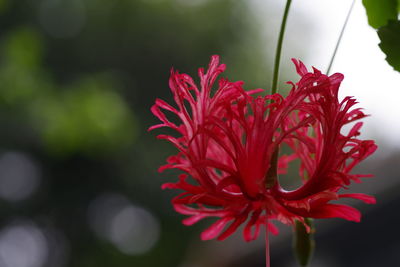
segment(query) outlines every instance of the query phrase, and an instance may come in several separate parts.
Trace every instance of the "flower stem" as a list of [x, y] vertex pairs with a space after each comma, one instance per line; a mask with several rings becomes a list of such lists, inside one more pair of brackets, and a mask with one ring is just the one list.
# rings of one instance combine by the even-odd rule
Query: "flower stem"
[[270, 253], [269, 244], [269, 240], [268, 231], [269, 233], [268, 226], [268, 215], [265, 216], [267, 216], [266, 219], [266, 233], [265, 237], [266, 241], [266, 267], [270, 267]]
[[[287, 0], [282, 21], [277, 45], [274, 66], [272, 89], [271, 94], [275, 94], [277, 91], [277, 86], [279, 75], [279, 70], [281, 54], [284, 35], [285, 29], [290, 7], [292, 0]], [[270, 267], [270, 251], [269, 247], [268, 226], [268, 215], [267, 213], [266, 224], [266, 237], [265, 235], [266, 241], [266, 267]], [[272, 160], [277, 162], [277, 160], [279, 156], [279, 150], [278, 150], [272, 155], [273, 159]], [[275, 178], [273, 182], [275, 183], [277, 178], [275, 174]], [[273, 172], [273, 169], [271, 165], [272, 170]]]
[[277, 91], [277, 86], [279, 75], [279, 70], [281, 54], [283, 41], [286, 24], [287, 19], [290, 7], [292, 0], [287, 0], [281, 25], [277, 46], [275, 58], [274, 68], [273, 77], [272, 90], [271, 94], [275, 94]]
[[351, 14], [355, 3], [355, 0], [353, 0], [353, 1], [347, 14], [347, 16], [343, 25], [338, 39], [332, 56], [328, 67], [326, 72], [328, 76], [329, 75], [334, 61], [336, 55], [340, 44], [346, 27], [347, 25]]

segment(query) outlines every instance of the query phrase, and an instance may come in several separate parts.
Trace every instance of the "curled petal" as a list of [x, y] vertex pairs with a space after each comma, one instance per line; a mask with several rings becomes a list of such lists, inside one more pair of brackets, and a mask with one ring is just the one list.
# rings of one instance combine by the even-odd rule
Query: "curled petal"
[[310, 211], [309, 216], [309, 217], [316, 218], [342, 218], [347, 220], [356, 222], [360, 222], [361, 217], [361, 213], [356, 209], [352, 207], [346, 205], [334, 204], [326, 204], [326, 205], [316, 208]]
[[376, 200], [375, 197], [369, 195], [358, 193], [353, 193], [351, 194], [341, 194], [340, 193], [339, 198], [352, 198], [356, 199], [361, 200], [367, 204], [376, 204]]
[[204, 231], [201, 234], [201, 239], [204, 240], [208, 240], [213, 239], [219, 235], [221, 231], [225, 228], [226, 224], [234, 218], [228, 217], [226, 217], [218, 220], [208, 228]]
[[[260, 226], [261, 222], [259, 221], [261, 212], [261, 210], [258, 210], [253, 212], [252, 216], [249, 221], [246, 225], [243, 231], [243, 235], [245, 240], [248, 242], [254, 240], [258, 237], [260, 229]], [[255, 225], [255, 229], [253, 233], [252, 234], [252, 229]]]
[[273, 235], [277, 235], [279, 234], [279, 230], [273, 223], [269, 222], [268, 221], [268, 225], [267, 228], [268, 226], [268, 231], [272, 233]]
[[307, 74], [308, 73], [307, 69], [303, 63], [303, 62], [300, 61], [296, 59], [292, 58], [292, 62], [293, 62], [296, 68], [297, 73], [301, 76], [303, 76]]
[[235, 219], [225, 231], [220, 235], [219, 235], [217, 239], [220, 241], [224, 240], [228, 237], [233, 234], [240, 225], [245, 222], [247, 218], [247, 214], [243, 215], [241, 215], [235, 218]]

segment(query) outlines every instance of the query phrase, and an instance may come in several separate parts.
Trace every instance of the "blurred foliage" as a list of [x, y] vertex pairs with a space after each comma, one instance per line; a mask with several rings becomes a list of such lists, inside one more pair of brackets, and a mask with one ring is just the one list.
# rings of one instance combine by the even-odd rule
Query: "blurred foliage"
[[378, 35], [381, 41], [379, 45], [381, 49], [386, 55], [386, 60], [395, 70], [400, 71], [400, 55], [399, 51], [400, 39], [400, 21], [398, 20], [400, 12], [400, 0], [363, 0], [363, 3], [366, 9], [369, 25], [378, 30]]
[[[44, 266], [104, 267], [113, 266], [177, 266], [185, 261], [189, 241], [198, 239], [196, 231], [202, 227], [188, 229], [179, 223], [180, 216], [173, 212], [170, 203], [172, 193], [160, 191], [161, 177], [156, 172], [157, 168], [174, 149], [167, 144], [155, 141], [154, 134], [148, 134], [146, 129], [157, 121], [149, 110], [156, 96], [172, 101], [167, 83], [171, 66], [188, 73], [197, 73], [198, 66], [206, 66], [211, 54], [220, 54], [224, 63], [228, 65], [226, 76], [233, 80], [247, 80], [246, 88], [266, 87], [270, 71], [265, 62], [272, 62], [260, 47], [264, 44], [247, 3], [230, 0], [211, 1], [159, 0], [136, 1], [128, 0], [24, 0], [14, 1], [0, 0], [0, 119], [2, 126], [0, 133], [0, 162], [4, 153], [18, 151], [31, 157], [40, 170], [41, 180], [39, 189], [28, 198], [18, 202], [0, 201], [0, 226], [7, 226], [16, 218], [32, 222], [42, 229], [56, 229], [57, 235], [49, 239], [64, 240], [49, 248], [51, 257], [56, 257], [57, 244], [65, 256], [63, 261], [56, 264], [50, 258]], [[88, 210], [99, 197], [110, 192], [124, 196], [136, 205], [150, 211], [160, 224], [161, 236], [155, 247], [146, 253], [137, 255], [126, 253], [118, 249], [111, 240], [97, 235], [88, 222], [90, 216]]]
[[94, 151], [106, 151], [110, 149], [117, 149], [132, 142], [135, 135], [135, 120], [125, 101], [114, 91], [118, 84], [112, 80], [101, 75], [96, 75], [76, 81], [71, 85], [64, 86], [56, 84], [41, 66], [42, 56], [42, 44], [37, 32], [27, 29], [21, 29], [12, 33], [4, 42], [2, 55], [3, 59], [0, 69], [0, 78], [2, 82], [0, 93], [3, 105], [10, 110], [18, 110], [24, 118], [39, 135], [45, 146], [49, 151], [63, 154], [81, 151], [87, 152]]
[[0, 13], [6, 10], [8, 6], [8, 0], [0, 0]]

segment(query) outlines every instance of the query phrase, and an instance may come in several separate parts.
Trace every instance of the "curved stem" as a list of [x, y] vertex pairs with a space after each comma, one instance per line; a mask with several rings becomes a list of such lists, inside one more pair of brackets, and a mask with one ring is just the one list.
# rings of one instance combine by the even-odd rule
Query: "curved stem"
[[347, 25], [351, 14], [355, 3], [355, 0], [353, 0], [344, 23], [342, 28], [337, 42], [332, 56], [328, 67], [326, 72], [328, 76], [330, 72], [336, 55], [344, 33], [345, 29]]
[[273, 75], [272, 90], [271, 94], [273, 94], [277, 92], [277, 86], [279, 75], [279, 70], [281, 54], [283, 41], [286, 24], [287, 19], [290, 7], [292, 0], [287, 0], [281, 25], [277, 46], [275, 58], [274, 69]]

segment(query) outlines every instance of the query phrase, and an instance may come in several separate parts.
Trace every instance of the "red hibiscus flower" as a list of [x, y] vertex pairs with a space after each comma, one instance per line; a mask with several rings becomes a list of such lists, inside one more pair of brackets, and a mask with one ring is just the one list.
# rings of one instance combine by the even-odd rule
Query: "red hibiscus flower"
[[[301, 79], [297, 84], [291, 83], [292, 87], [286, 99], [279, 94], [263, 96], [252, 96], [262, 90], [245, 91], [242, 87], [242, 82], [231, 82], [221, 78], [214, 93], [211, 92], [218, 75], [226, 69], [224, 64], [219, 65], [219, 56], [213, 56], [207, 72], [199, 70], [200, 84], [199, 88], [189, 76], [171, 70], [170, 85], [176, 104], [175, 108], [158, 98], [151, 110], [163, 123], [150, 127], [149, 131], [161, 127], [168, 127], [177, 131], [177, 136], [159, 135], [158, 138], [168, 140], [179, 150], [178, 154], [169, 157], [166, 165], [161, 167], [160, 171], [170, 168], [176, 168], [182, 170], [178, 183], [165, 183], [162, 188], [177, 189], [184, 191], [173, 199], [172, 203], [177, 212], [191, 216], [182, 221], [186, 225], [191, 225], [206, 217], [218, 217], [216, 221], [200, 235], [203, 240], [215, 238], [222, 240], [232, 234], [240, 225], [244, 224], [244, 239], [248, 241], [257, 238], [261, 226], [265, 224], [272, 233], [278, 233], [271, 220], [277, 220], [286, 224], [292, 224], [297, 220], [304, 222], [304, 218], [325, 218], [338, 217], [353, 221], [360, 221], [360, 212], [352, 207], [330, 202], [343, 198], [356, 198], [368, 203], [375, 203], [375, 198], [362, 194], [341, 194], [339, 189], [345, 189], [352, 181], [359, 182], [360, 178], [368, 175], [350, 174], [352, 168], [376, 150], [376, 146], [373, 141], [357, 139], [362, 122], [356, 122], [348, 132], [344, 133], [343, 126], [365, 117], [364, 113], [359, 109], [351, 109], [357, 102], [349, 96], [339, 102], [338, 89], [343, 78], [342, 74], [325, 75], [316, 69], [309, 73], [303, 63], [293, 60]], [[303, 184], [297, 189], [292, 191], [284, 191], [279, 182], [278, 175], [286, 172], [289, 162], [295, 159], [302, 161], [298, 172]], [[292, 149], [292, 154], [279, 156], [280, 147], [284, 144]], [[167, 118], [166, 111], [178, 118], [179, 123], [174, 123]]]

